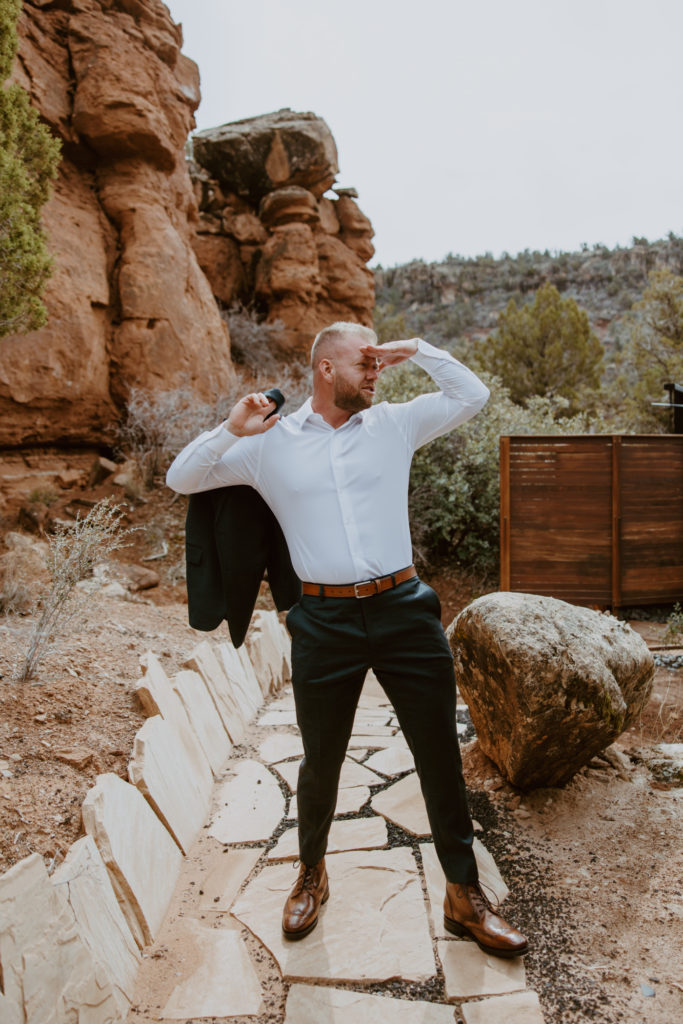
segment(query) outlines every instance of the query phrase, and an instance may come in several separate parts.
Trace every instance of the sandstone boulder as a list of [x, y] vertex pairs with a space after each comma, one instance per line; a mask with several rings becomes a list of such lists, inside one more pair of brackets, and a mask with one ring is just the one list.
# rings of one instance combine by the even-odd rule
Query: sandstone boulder
[[446, 631], [454, 657], [458, 685], [468, 706], [480, 745], [510, 782], [522, 789], [561, 785], [632, 723], [649, 699], [654, 671], [653, 658], [641, 637], [617, 618], [551, 598], [519, 593], [495, 593], [479, 598], [463, 610]]
[[311, 224], [317, 223], [319, 219], [318, 203], [312, 192], [298, 186], [290, 186], [273, 191], [262, 199], [259, 208], [259, 218], [267, 228], [271, 229], [277, 226], [294, 222], [301, 222]]
[[235, 122], [198, 133], [193, 138], [195, 159], [224, 187], [248, 197], [256, 204], [268, 192], [286, 185], [300, 185], [310, 189], [317, 196], [321, 196], [334, 182], [338, 169], [336, 145], [329, 128], [323, 119], [310, 112], [298, 113], [286, 108], [276, 112]]

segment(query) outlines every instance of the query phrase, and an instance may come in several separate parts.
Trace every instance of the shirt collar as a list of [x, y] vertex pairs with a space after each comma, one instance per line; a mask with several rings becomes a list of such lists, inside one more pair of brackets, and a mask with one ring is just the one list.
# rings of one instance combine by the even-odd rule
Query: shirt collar
[[[302, 430], [304, 425], [309, 418], [319, 415], [312, 410], [312, 398], [310, 397], [294, 412], [285, 417], [287, 423], [296, 427], [299, 431]], [[362, 417], [367, 410], [363, 410], [352, 415], [347, 422], [352, 422]]]

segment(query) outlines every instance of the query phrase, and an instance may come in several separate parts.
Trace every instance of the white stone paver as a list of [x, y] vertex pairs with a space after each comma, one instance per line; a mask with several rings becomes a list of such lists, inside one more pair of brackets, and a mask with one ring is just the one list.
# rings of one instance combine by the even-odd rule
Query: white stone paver
[[103, 965], [112, 984], [114, 998], [122, 1013], [126, 1013], [132, 1000], [140, 961], [140, 954], [114, 893], [106, 867], [91, 836], [83, 836], [72, 845], [64, 861], [51, 876], [52, 883], [68, 901], [73, 911], [82, 938], [96, 959]]
[[332, 854], [326, 860], [330, 883], [330, 898], [321, 913], [317, 928], [303, 941], [291, 943], [281, 937], [281, 918], [284, 901], [297, 875], [289, 863], [267, 866], [251, 881], [233, 908], [233, 914], [255, 934], [273, 954], [285, 977], [339, 980], [381, 980], [398, 977], [421, 982], [435, 974], [432, 945], [418, 871], [411, 851], [405, 848]]
[[257, 723], [261, 726], [272, 726], [295, 725], [297, 724], [296, 714], [294, 710], [266, 710], [259, 718]]
[[229, 755], [232, 745], [204, 682], [199, 674], [190, 670], [181, 670], [173, 678], [173, 688], [182, 703], [191, 725], [195, 732], [215, 777], [219, 774]]
[[428, 836], [432, 833], [417, 775], [414, 772], [376, 795], [371, 802], [372, 809], [416, 836]]
[[463, 940], [446, 941], [441, 939], [437, 944], [438, 955], [443, 965], [447, 997], [459, 999], [495, 995], [523, 990], [526, 986], [524, 961], [521, 957], [506, 959], [485, 954], [474, 942]]
[[[370, 795], [370, 789], [366, 786], [355, 786], [344, 788], [339, 790], [335, 811], [335, 815], [339, 815], [351, 813], [356, 813], [368, 802]], [[288, 814], [288, 819], [296, 819], [298, 814], [297, 798], [295, 794], [291, 799]]]
[[214, 798], [215, 810], [210, 823], [209, 835], [224, 843], [263, 841], [269, 839], [285, 813], [285, 801], [276, 779], [264, 766], [253, 760], [246, 760], [235, 763], [234, 776], [218, 785]]
[[[446, 879], [438, 859], [433, 843], [424, 843], [419, 846], [421, 852], [434, 933], [437, 938], [447, 938], [452, 937], [443, 924], [443, 907]], [[493, 858], [483, 844], [475, 836], [473, 848], [481, 881], [488, 896], [492, 894], [494, 903], [502, 903], [510, 893], [500, 874]]]
[[[382, 749], [392, 747], [398, 747], [409, 749], [406, 741], [402, 733], [397, 733], [384, 735], [377, 735], [377, 733], [370, 735], [366, 732], [358, 731], [354, 731], [351, 736], [349, 745]], [[391, 729], [387, 731], [391, 733]]]
[[231, 686], [245, 723], [251, 722], [262, 705], [264, 698], [254, 672], [245, 672], [244, 662], [232, 644], [225, 642], [218, 645], [217, 652], [221, 660], [221, 664]]
[[[360, 786], [371, 786], [382, 784], [385, 780], [369, 769], [351, 759], [346, 758], [342, 766], [340, 777], [339, 788], [342, 789]], [[300, 762], [290, 761], [273, 764], [274, 768], [287, 784], [293, 793], [296, 789]]]
[[[373, 849], [386, 846], [388, 839], [386, 824], [383, 818], [376, 817], [352, 819], [333, 822], [330, 829], [327, 848], [329, 853], [352, 850]], [[299, 856], [298, 835], [298, 828], [294, 827], [285, 831], [268, 855], [268, 859], [294, 859]]]
[[199, 883], [200, 896], [199, 907], [202, 912], [222, 913], [229, 910], [241, 886], [251, 873], [263, 852], [262, 848], [228, 849], [217, 845], [215, 853]]
[[493, 997], [478, 1001], [468, 1002], [463, 1005], [462, 1014], [465, 1024], [545, 1024], [537, 993], [529, 990], [517, 993]]
[[233, 744], [243, 743], [245, 733], [245, 723], [229, 682], [212, 646], [208, 641], [202, 641], [192, 652], [184, 664], [184, 667], [197, 672], [203, 679], [225, 728]]
[[414, 758], [408, 747], [391, 747], [376, 752], [365, 762], [365, 766], [386, 776], [393, 776], [415, 769]]
[[185, 1020], [189, 1018], [222, 1017], [257, 1014], [262, 1004], [262, 990], [243, 940], [237, 932], [229, 929], [209, 928], [190, 918], [183, 923], [187, 946], [192, 952], [193, 970], [175, 987], [161, 1013], [162, 1019]]
[[300, 738], [297, 734], [282, 731], [270, 733], [261, 743], [259, 747], [259, 758], [269, 765], [293, 757], [303, 758], [303, 745]]
[[[0, 942], [3, 1000], [0, 1006], [3, 1024], [80, 1021], [104, 1024], [121, 1019], [121, 1009], [114, 996], [113, 986], [102, 964], [97, 961], [80, 934], [71, 908], [61, 888], [51, 884], [41, 855], [32, 854], [15, 865], [0, 877]], [[73, 1009], [83, 1007], [81, 1015]]]
[[82, 814], [85, 831], [92, 836], [105, 863], [118, 901], [133, 935], [140, 948], [154, 940], [164, 916], [180, 870], [182, 855], [178, 847], [138, 789], [112, 773], [97, 776], [96, 785], [88, 791], [82, 806]]
[[335, 988], [309, 985], [293, 984], [288, 994], [284, 1024], [453, 1024], [454, 1018], [452, 1006], [421, 1001], [408, 1001]]
[[133, 754], [128, 767], [129, 780], [141, 791], [184, 853], [188, 851], [206, 820], [209, 810], [214, 776], [198, 742], [192, 748], [178, 740], [176, 730], [169, 722], [157, 715], [147, 720], [135, 736]]

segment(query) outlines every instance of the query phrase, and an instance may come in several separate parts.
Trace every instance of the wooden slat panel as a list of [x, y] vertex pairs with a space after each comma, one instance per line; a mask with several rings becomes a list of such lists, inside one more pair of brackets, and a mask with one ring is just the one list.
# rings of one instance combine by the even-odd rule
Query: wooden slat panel
[[501, 471], [505, 452], [505, 487], [501, 486], [501, 543], [505, 545], [505, 578], [508, 589], [555, 596], [578, 603], [612, 605], [683, 600], [683, 435], [618, 436], [588, 435], [569, 437], [525, 436], [501, 438]]

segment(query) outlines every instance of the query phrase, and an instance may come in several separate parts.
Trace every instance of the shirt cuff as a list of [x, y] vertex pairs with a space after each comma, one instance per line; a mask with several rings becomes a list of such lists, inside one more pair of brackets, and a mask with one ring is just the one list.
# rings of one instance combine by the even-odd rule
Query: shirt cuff
[[417, 340], [417, 352], [409, 358], [424, 369], [428, 369], [431, 360], [435, 359], [455, 362], [454, 358], [447, 352], [438, 348], [421, 338]]

